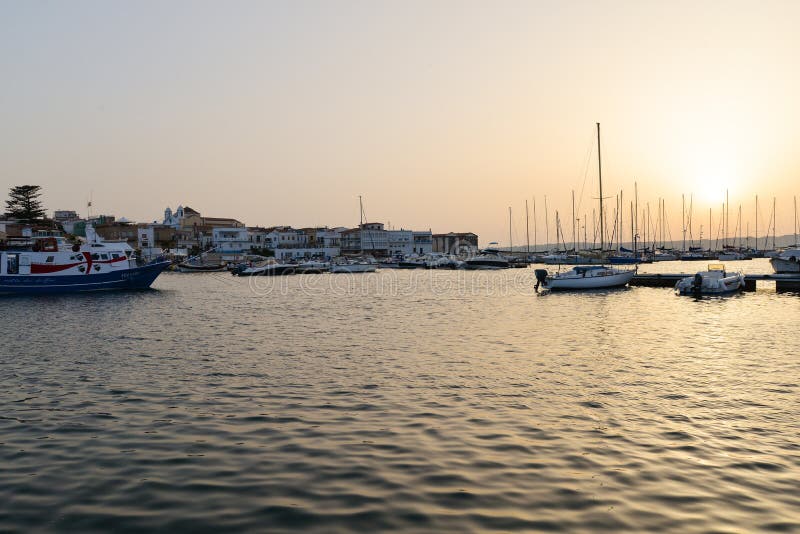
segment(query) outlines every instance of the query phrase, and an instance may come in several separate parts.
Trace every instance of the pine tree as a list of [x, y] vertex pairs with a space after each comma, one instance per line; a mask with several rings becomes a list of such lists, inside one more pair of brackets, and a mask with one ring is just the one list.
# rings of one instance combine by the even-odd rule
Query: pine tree
[[46, 213], [39, 198], [41, 194], [41, 187], [37, 185], [23, 185], [10, 188], [9, 195], [10, 199], [6, 201], [6, 215], [13, 218], [29, 221], [44, 218]]

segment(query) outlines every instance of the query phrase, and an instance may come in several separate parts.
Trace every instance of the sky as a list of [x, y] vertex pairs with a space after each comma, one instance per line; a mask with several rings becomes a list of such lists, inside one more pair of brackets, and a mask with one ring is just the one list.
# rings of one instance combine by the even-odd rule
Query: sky
[[377, 1], [82, 1], [0, 0], [0, 185], [41, 184], [46, 209], [74, 209], [84, 215], [90, 195], [94, 211], [143, 222], [161, 219], [166, 206], [188, 205], [208, 216], [237, 218], [249, 225], [352, 226], [359, 222], [358, 195], [363, 195], [366, 218], [396, 227], [478, 233], [482, 244], [509, 241], [509, 206], [514, 244], [525, 242], [525, 201], [529, 203], [531, 241], [544, 242], [544, 202], [547, 197], [551, 242], [556, 209], [571, 240], [571, 194], [576, 194], [577, 217], [591, 217], [598, 204], [595, 122], [601, 123], [605, 207], [611, 213], [621, 190], [628, 228], [635, 182], [642, 211], [649, 205], [654, 224], [663, 197], [673, 239], [681, 235], [681, 195], [693, 206], [693, 235], [708, 234], [708, 208], [716, 230], [727, 190], [733, 228], [741, 203], [743, 226], [755, 232], [755, 195], [759, 195], [759, 229], [763, 235], [776, 196], [778, 234], [794, 232], [793, 196], [800, 193], [800, 68], [799, 2], [751, 1]]

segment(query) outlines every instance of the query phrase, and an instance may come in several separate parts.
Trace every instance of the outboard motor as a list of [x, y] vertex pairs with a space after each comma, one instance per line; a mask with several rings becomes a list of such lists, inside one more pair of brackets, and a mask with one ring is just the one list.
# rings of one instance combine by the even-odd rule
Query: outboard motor
[[535, 269], [534, 271], [536, 279], [535, 290], [537, 293], [540, 285], [545, 285], [546, 277], [547, 279], [548, 274], [547, 270], [543, 269]]
[[695, 295], [700, 295], [702, 289], [702, 285], [703, 279], [701, 274], [697, 273], [696, 275], [695, 273], [694, 280], [692, 286], [692, 290]]

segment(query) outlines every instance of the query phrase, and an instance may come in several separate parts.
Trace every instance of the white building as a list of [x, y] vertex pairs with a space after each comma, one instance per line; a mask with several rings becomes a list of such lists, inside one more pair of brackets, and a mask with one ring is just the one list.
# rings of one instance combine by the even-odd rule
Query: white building
[[430, 254], [433, 249], [433, 244], [432, 233], [429, 229], [428, 231], [414, 231], [413, 234], [414, 243], [413, 247], [413, 251], [421, 255]]
[[396, 256], [407, 256], [414, 253], [414, 238], [412, 230], [402, 230], [391, 230], [387, 231], [387, 235], [389, 251], [389, 255]]
[[234, 228], [216, 227], [212, 229], [211, 244], [215, 252], [220, 254], [224, 257], [229, 256], [237, 256], [249, 253], [252, 245], [249, 232], [246, 228]]

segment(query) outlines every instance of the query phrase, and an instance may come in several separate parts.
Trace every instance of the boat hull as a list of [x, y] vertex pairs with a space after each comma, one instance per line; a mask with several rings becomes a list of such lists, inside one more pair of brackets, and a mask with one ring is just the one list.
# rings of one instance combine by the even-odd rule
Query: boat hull
[[0, 295], [17, 295], [56, 294], [111, 290], [132, 290], [149, 288], [154, 281], [163, 270], [170, 266], [170, 262], [164, 261], [133, 268], [105, 273], [51, 276], [43, 275], [0, 275]]
[[498, 262], [479, 260], [466, 260], [466, 268], [470, 270], [491, 270], [508, 269], [510, 265], [506, 262]]
[[333, 265], [329, 268], [331, 273], [353, 273], [376, 272], [376, 266], [371, 264], [351, 264], [349, 265]]
[[179, 264], [177, 268], [179, 272], [184, 273], [209, 272], [221, 272], [227, 269], [227, 265], [199, 265], [183, 264]]
[[778, 257], [770, 258], [770, 263], [775, 273], [780, 274], [800, 273], [800, 262], [797, 257], [793, 262], [790, 257], [789, 259]]
[[611, 288], [622, 287], [628, 284], [635, 274], [634, 270], [603, 276], [586, 276], [588, 277], [575, 276], [556, 278], [550, 278], [546, 280], [544, 287], [552, 291], [573, 290], [607, 289]]

